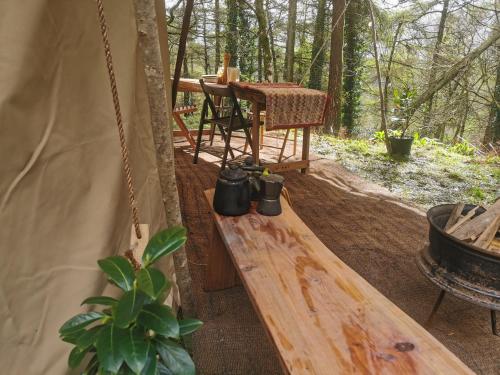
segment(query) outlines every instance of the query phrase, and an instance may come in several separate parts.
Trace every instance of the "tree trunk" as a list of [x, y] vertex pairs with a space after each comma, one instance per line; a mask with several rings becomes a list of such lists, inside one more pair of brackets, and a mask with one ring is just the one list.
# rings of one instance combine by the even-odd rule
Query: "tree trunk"
[[215, 72], [216, 74], [218, 70], [221, 65], [221, 59], [220, 26], [220, 6], [219, 1], [221, 0], [215, 0], [214, 16], [215, 26]]
[[301, 24], [301, 32], [299, 35], [299, 54], [298, 56], [299, 60], [298, 69], [297, 74], [298, 72], [298, 77], [297, 81], [303, 82], [305, 79], [305, 73], [306, 75], [304, 60], [305, 60], [304, 55], [304, 47], [307, 41], [306, 31], [307, 25], [307, 15], [309, 10], [308, 7], [308, 2], [305, 2], [304, 7], [303, 18]]
[[342, 122], [348, 136], [352, 134], [357, 124], [357, 121], [360, 114], [361, 80], [365, 50], [365, 30], [370, 21], [363, 15], [367, 8], [363, 6], [363, 0], [352, 0], [347, 9], [345, 15], [345, 19], [344, 36], [345, 40], [343, 53], [344, 53], [343, 87]]
[[400, 21], [397, 26], [392, 43], [391, 48], [389, 55], [386, 72], [384, 83], [384, 111], [387, 115], [388, 111], [388, 91], [391, 79], [390, 80], [390, 75], [391, 71], [393, 58], [396, 46], [397, 46], [399, 36], [402, 28], [403, 23], [404, 22]]
[[237, 29], [238, 21], [238, 0], [227, 0], [227, 18], [226, 41], [226, 47], [225, 52], [229, 53], [231, 57], [229, 64], [229, 66], [236, 67], [238, 63], [238, 27]]
[[324, 49], [325, 27], [326, 4], [326, 0], [318, 0], [318, 8], [316, 17], [311, 58], [312, 59], [311, 63], [309, 84], [309, 88], [317, 89], [321, 89], [322, 73], [324, 64], [325, 54]]
[[258, 57], [257, 55], [258, 63], [258, 81], [261, 82], [263, 81], [263, 60], [261, 44], [260, 38], [258, 38], [257, 49], [259, 50], [257, 51]]
[[251, 29], [251, 24], [249, 20], [249, 13], [248, 6], [243, 0], [239, 0], [238, 19], [238, 28], [245, 32], [244, 37], [239, 37], [239, 65], [240, 71], [242, 76], [250, 77], [252, 73], [252, 55], [254, 51], [254, 40], [249, 36], [247, 31]]
[[181, 33], [180, 37], [178, 50], [175, 68], [174, 77], [172, 85], [172, 105], [175, 105], [177, 96], [177, 91], [178, 83], [180, 78], [180, 74], [185, 53], [187, 40], [190, 26], [191, 16], [194, 4], [194, 0], [186, 0], [186, 5], [184, 11]]
[[[186, 78], [190, 78], [189, 69], [188, 59], [187, 55], [185, 55], [183, 65], [183, 76]], [[190, 101], [191, 93], [186, 91], [184, 92], [183, 93], [183, 105], [186, 106], [190, 104]], [[175, 102], [173, 108], [175, 108], [175, 104], [177, 104]]]
[[[437, 37], [435, 45], [432, 59], [432, 63], [429, 76], [428, 87], [430, 87], [434, 81], [437, 73], [438, 67], [440, 50], [441, 46], [444, 36], [445, 29], [448, 12], [449, 0], [444, 0], [443, 4], [443, 8], [441, 14]], [[423, 127], [432, 130], [431, 126], [433, 103], [433, 94], [428, 101], [427, 109], [425, 113], [423, 123]]]
[[205, 6], [205, 3], [202, 3], [202, 11], [203, 15], [202, 22], [203, 32], [202, 39], [203, 37], [204, 55], [204, 68], [205, 74], [209, 74], [210, 68], [210, 64], [208, 51], [207, 38], [207, 14]]
[[262, 56], [263, 70], [264, 79], [267, 81], [272, 81], [272, 72], [271, 68], [272, 60], [272, 56], [270, 47], [270, 43], [268, 35], [268, 24], [265, 10], [263, 0], [255, 0], [255, 11], [258, 24], [259, 32], [259, 38]]
[[292, 82], [294, 78], [294, 65], [295, 43], [297, 12], [297, 0], [290, 0], [289, 3], [288, 11], [287, 32], [286, 47], [284, 67], [284, 81]]
[[385, 138], [384, 136], [387, 151], [390, 155], [391, 151], [391, 147], [388, 136], [386, 121], [386, 114], [384, 110], [384, 99], [379, 62], [377, 42], [376, 26], [372, 3], [371, 0], [367, 0], [370, 14], [371, 24], [372, 41], [373, 45], [376, 70], [377, 79], [379, 95], [380, 113], [381, 115], [382, 129], [384, 132]]
[[458, 138], [462, 136], [464, 131], [468, 116], [470, 108], [469, 97], [468, 83], [466, 82], [463, 94], [463, 112], [455, 132], [452, 143], [454, 144], [458, 142]]
[[[172, 129], [172, 100], [170, 88], [170, 79], [167, 29], [165, 21], [165, 3], [161, 0], [135, 0], [136, 19], [138, 32], [139, 43], [143, 53], [143, 59], [145, 70], [148, 96], [151, 115], [151, 124], [156, 153], [163, 202], [168, 226], [182, 225], [179, 200], [175, 176], [175, 172]], [[176, 273], [176, 282], [179, 289], [181, 300], [181, 305], [184, 313], [189, 316], [195, 316], [191, 282], [185, 249], [183, 248], [173, 254]]]
[[273, 75], [273, 82], [277, 82], [279, 81], [277, 64], [277, 60], [276, 56], [274, 39], [273, 30], [270, 14], [269, 9], [269, 2], [270, 1], [266, 0], [266, 9], [268, 21], [269, 39], [270, 43], [270, 47], [272, 60], [273, 72], [272, 77]]
[[471, 52], [453, 65], [438, 79], [433, 82], [428, 89], [413, 101], [408, 110], [408, 117], [411, 117], [421, 105], [425, 103], [432, 98], [434, 94], [456, 77], [460, 73], [465, 69], [479, 56], [488, 48], [500, 39], [500, 29], [495, 29], [483, 43]]
[[[496, 77], [494, 91], [492, 101], [490, 107], [490, 112], [489, 121], [486, 127], [483, 139], [483, 144], [488, 145], [491, 143], [495, 143], [500, 140], [500, 63], [498, 63], [496, 70]], [[500, 61], [500, 43], [497, 43], [496, 50], [497, 48], [497, 61]]]
[[326, 115], [325, 128], [326, 132], [338, 135], [341, 124], [342, 100], [342, 87], [343, 65], [344, 26], [344, 13], [346, 4], [345, 0], [335, 0], [333, 6], [331, 43], [330, 50], [330, 64], [328, 86], [328, 93], [330, 100]]

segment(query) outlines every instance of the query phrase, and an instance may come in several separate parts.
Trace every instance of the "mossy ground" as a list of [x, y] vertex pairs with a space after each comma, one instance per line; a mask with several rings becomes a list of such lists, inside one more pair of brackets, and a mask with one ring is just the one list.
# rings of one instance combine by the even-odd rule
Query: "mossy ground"
[[342, 164], [345, 168], [369, 180], [385, 187], [400, 197], [415, 203], [425, 208], [444, 203], [453, 203], [459, 201], [476, 204], [491, 204], [500, 193], [499, 187], [500, 177], [500, 157], [479, 155], [466, 147], [451, 147], [426, 139], [417, 140], [413, 145], [411, 156], [407, 159], [396, 159], [388, 156], [383, 142], [373, 140], [341, 139], [326, 135], [315, 135], [312, 140], [311, 146], [314, 153], [336, 160]]

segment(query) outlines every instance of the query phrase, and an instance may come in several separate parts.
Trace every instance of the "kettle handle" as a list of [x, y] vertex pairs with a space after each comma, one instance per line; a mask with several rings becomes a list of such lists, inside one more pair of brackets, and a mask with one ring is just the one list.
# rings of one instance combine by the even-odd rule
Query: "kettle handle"
[[249, 181], [247, 181], [247, 184], [242, 185], [247, 187], [246, 189], [244, 188], [239, 189], [238, 204], [241, 205], [244, 203], [245, 197], [244, 198], [245, 191], [247, 195], [247, 199], [249, 199]]

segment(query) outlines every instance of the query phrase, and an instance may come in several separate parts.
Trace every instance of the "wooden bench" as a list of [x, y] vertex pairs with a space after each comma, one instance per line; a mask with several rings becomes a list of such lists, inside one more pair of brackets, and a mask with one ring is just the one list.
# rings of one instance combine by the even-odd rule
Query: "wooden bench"
[[[294, 374], [473, 374], [473, 372], [431, 335], [331, 252], [296, 215], [287, 203], [282, 201], [283, 214], [276, 217], [268, 217], [257, 214], [253, 209], [249, 214], [238, 217], [224, 217], [213, 212], [214, 221], [205, 282], [205, 290], [217, 290], [237, 285], [239, 276], [271, 340], [278, 352], [284, 372]], [[214, 189], [205, 191], [206, 199], [212, 206]]]

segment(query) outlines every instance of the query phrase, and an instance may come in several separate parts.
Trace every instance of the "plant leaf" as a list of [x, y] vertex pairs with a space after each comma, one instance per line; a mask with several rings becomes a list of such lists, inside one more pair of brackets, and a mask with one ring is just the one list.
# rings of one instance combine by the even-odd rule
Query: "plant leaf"
[[149, 348], [150, 343], [145, 341], [145, 338], [138, 330], [128, 329], [124, 337], [119, 344], [121, 353], [125, 361], [128, 366], [133, 372], [137, 374], [141, 372], [145, 365], [147, 360], [147, 356]]
[[70, 353], [68, 360], [68, 366], [73, 369], [79, 366], [88, 351], [88, 348], [84, 349], [79, 348], [75, 347]]
[[161, 375], [174, 375], [174, 373], [164, 365], [160, 362], [158, 362], [158, 374]]
[[81, 304], [82, 305], [86, 304], [93, 305], [100, 305], [111, 306], [115, 305], [118, 301], [115, 299], [111, 297], [105, 296], [96, 296], [92, 297], [89, 297], [84, 300]]
[[149, 296], [155, 300], [166, 288], [170, 286], [168, 282], [162, 272], [154, 268], [142, 268], [137, 274], [137, 279], [138, 287]]
[[121, 328], [127, 327], [132, 321], [136, 319], [146, 299], [146, 295], [137, 289], [133, 289], [133, 290], [126, 292], [119, 301], [116, 308], [115, 317], [115, 325]]
[[119, 256], [112, 256], [104, 259], [99, 260], [98, 263], [99, 266], [112, 282], [125, 291], [130, 291], [133, 287], [133, 283], [135, 279], [134, 271], [132, 266], [126, 258]]
[[154, 345], [150, 342], [148, 347], [147, 358], [145, 365], [141, 373], [141, 375], [157, 375], [158, 371], [157, 369], [158, 367], [158, 362]]
[[98, 367], [97, 356], [95, 353], [88, 363], [86, 368], [82, 375], [93, 375], [97, 373]]
[[104, 326], [100, 325], [84, 331], [83, 332], [77, 340], [76, 345], [82, 350], [87, 348], [92, 345], [95, 345], [95, 343], [98, 337], [98, 335], [100, 331], [103, 327]]
[[183, 336], [193, 333], [203, 325], [203, 322], [199, 320], [195, 319], [185, 319], [180, 321], [179, 320], [180, 335]]
[[59, 334], [62, 336], [67, 336], [73, 334], [78, 331], [82, 329], [93, 322], [100, 319], [106, 315], [99, 312], [90, 312], [86, 313], [79, 314], [73, 317], [64, 323], [59, 330]]
[[185, 228], [180, 226], [174, 226], [158, 233], [153, 236], [148, 243], [144, 251], [142, 258], [143, 263], [146, 267], [157, 260], [161, 257], [169, 254], [180, 248], [185, 242], [187, 233]]
[[85, 333], [85, 330], [83, 329], [67, 335], [61, 336], [61, 339], [66, 342], [69, 343], [76, 345], [77, 342], [80, 336]]
[[166, 366], [170, 369], [173, 374], [178, 375], [195, 375], [195, 366], [187, 351], [178, 344], [168, 339], [160, 337], [156, 337], [155, 342], [157, 343], [156, 347], [159, 354], [162, 360]]
[[144, 306], [137, 319], [138, 323], [148, 329], [150, 329], [161, 335], [169, 337], [178, 338], [180, 330], [178, 323], [170, 308], [164, 305], [156, 304], [150, 304]]
[[124, 337], [124, 331], [113, 324], [105, 326], [100, 332], [96, 344], [97, 353], [99, 364], [105, 370], [114, 373], [118, 372], [119, 369], [123, 362], [123, 357], [119, 348], [119, 343]]

